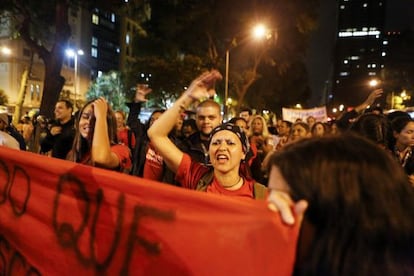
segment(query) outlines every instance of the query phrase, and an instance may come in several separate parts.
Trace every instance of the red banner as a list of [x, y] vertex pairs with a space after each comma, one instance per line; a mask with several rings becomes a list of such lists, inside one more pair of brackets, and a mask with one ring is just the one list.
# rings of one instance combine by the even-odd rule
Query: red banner
[[278, 215], [266, 209], [265, 202], [245, 201], [179, 188], [119, 173], [77, 164], [27, 152], [22, 152], [0, 147], [0, 275], [223, 275], [291, 275], [299, 227], [287, 227], [282, 224]]

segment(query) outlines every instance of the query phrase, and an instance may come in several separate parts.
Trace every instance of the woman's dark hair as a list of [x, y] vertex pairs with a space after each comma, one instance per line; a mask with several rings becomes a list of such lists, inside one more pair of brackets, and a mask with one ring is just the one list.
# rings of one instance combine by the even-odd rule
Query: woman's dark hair
[[[91, 147], [94, 133], [95, 121], [95, 115], [90, 120], [90, 128], [88, 138], [82, 137], [79, 130], [79, 125], [80, 119], [86, 107], [92, 104], [96, 99], [95, 99], [86, 103], [78, 113], [76, 117], [76, 121], [75, 126], [76, 130], [75, 137], [73, 142], [72, 149], [69, 153], [67, 159], [76, 162], [81, 162], [87, 153], [89, 154]], [[117, 129], [116, 118], [112, 110], [108, 104], [107, 119], [108, 136], [111, 145], [118, 144], [117, 133]], [[91, 163], [90, 159], [87, 163]]]
[[391, 147], [393, 137], [392, 136], [392, 132], [389, 120], [382, 114], [366, 113], [362, 115], [351, 125], [350, 130], [357, 134], [362, 136], [372, 141], [377, 144], [381, 145], [388, 149], [392, 148]]
[[145, 124], [145, 130], [148, 130], [151, 125], [153, 121], [153, 118], [154, 114], [158, 113], [162, 113], [161, 114], [165, 112], [165, 109], [157, 109], [153, 111]]
[[191, 129], [197, 130], [197, 127], [195, 119], [189, 118], [190, 119], [185, 119], [183, 122], [183, 123], [182, 127], [187, 126], [189, 126], [193, 128]]
[[244, 118], [240, 117], [234, 117], [232, 118], [227, 122], [235, 125], [236, 125], [237, 121], [243, 121], [247, 125], [248, 123]]
[[340, 136], [329, 136], [302, 140], [288, 145], [272, 155], [269, 165], [278, 167], [289, 186], [293, 200], [306, 199], [309, 204], [302, 223], [298, 246], [294, 275], [414, 275], [414, 191], [400, 165], [389, 154], [367, 139], [351, 134], [344, 134]]
[[309, 134], [310, 130], [310, 127], [308, 123], [302, 121], [298, 121], [294, 123], [293, 123], [291, 128], [293, 129], [296, 125], [298, 125], [305, 129]]
[[316, 131], [316, 127], [319, 125], [321, 125], [323, 127], [324, 131], [324, 135], [327, 135], [329, 131], [328, 126], [328, 125], [322, 122], [315, 122], [312, 126], [310, 131], [313, 136]]
[[413, 122], [414, 122], [414, 120], [410, 117], [401, 116], [397, 117], [391, 121], [391, 125], [392, 131], [399, 133], [406, 127], [408, 123]]

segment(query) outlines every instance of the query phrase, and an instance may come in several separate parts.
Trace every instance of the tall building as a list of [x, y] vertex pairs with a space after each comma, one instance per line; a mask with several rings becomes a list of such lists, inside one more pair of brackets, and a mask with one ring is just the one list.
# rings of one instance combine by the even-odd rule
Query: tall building
[[[414, 7], [414, 1], [398, 0], [389, 1], [383, 0], [338, 0], [338, 21], [334, 65], [334, 76], [332, 93], [326, 98], [332, 108], [341, 104], [348, 106], [354, 106], [362, 102], [373, 88], [369, 86], [369, 80], [378, 80], [378, 87], [384, 88], [384, 96], [375, 102], [385, 108], [398, 108], [402, 106], [414, 105], [413, 99], [414, 87], [411, 83], [414, 76], [414, 65], [413, 61], [414, 51], [414, 18], [411, 14]], [[397, 102], [404, 102], [396, 105]]]
[[335, 51], [334, 71], [333, 94], [329, 95], [329, 101], [334, 105], [344, 104], [346, 106], [353, 106], [362, 102], [367, 96], [372, 89], [369, 84], [372, 79], [379, 78], [381, 70], [384, 66], [384, 59], [386, 55], [384, 51], [383, 39], [385, 23], [385, 0], [338, 0], [338, 24]]
[[[78, 8], [69, 11], [69, 23], [71, 27], [71, 36], [68, 43], [68, 49], [72, 50], [71, 56], [66, 55], [63, 64], [61, 74], [66, 81], [62, 89], [66, 96], [72, 99], [79, 106], [83, 105], [84, 95], [92, 80], [104, 73], [113, 70], [123, 70], [129, 55], [126, 51], [132, 51], [128, 45], [132, 39], [133, 34], [138, 27], [130, 18], [126, 24], [125, 19], [114, 12], [97, 8], [87, 10]], [[22, 39], [12, 39], [11, 18], [2, 15], [0, 25], [0, 48], [10, 49], [10, 53], [6, 54], [0, 53], [0, 89], [5, 90], [9, 100], [10, 112], [16, 104], [20, 87], [20, 80], [25, 67], [30, 64], [31, 53], [30, 49]], [[43, 61], [34, 54], [33, 65], [26, 86], [26, 96], [23, 106], [25, 111], [39, 108], [43, 91], [44, 71]]]
[[334, 64], [334, 77], [332, 94], [328, 94], [328, 102], [333, 106], [338, 106], [342, 104], [346, 106], [354, 106], [362, 102], [373, 88], [369, 86], [370, 80], [380, 78], [381, 71], [384, 67], [385, 58], [387, 54], [385, 50], [384, 39], [386, 4], [386, 0], [338, 0], [338, 19]]
[[70, 14], [69, 22], [72, 30], [68, 47], [74, 51], [75, 58], [67, 56], [63, 70], [70, 70], [77, 80], [73, 79], [73, 82], [71, 77], [66, 77], [66, 86], [70, 88], [74, 82], [79, 82], [75, 87], [79, 87], [78, 96], [82, 98], [91, 81], [102, 74], [112, 70], [120, 70], [121, 34], [121, 18], [113, 12], [95, 8], [90, 11], [84, 9], [72, 10]]

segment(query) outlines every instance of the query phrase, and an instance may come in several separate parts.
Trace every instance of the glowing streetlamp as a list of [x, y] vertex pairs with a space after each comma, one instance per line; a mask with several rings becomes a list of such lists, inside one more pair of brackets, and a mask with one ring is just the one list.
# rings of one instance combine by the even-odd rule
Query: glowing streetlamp
[[70, 58], [74, 58], [74, 105], [76, 109], [77, 99], [77, 94], [79, 90], [78, 75], [78, 56], [80, 56], [84, 55], [84, 51], [80, 49], [79, 49], [76, 51], [72, 49], [68, 49], [65, 51], [67, 56]]
[[373, 79], [369, 81], [369, 86], [372, 87], [376, 87], [379, 83], [380, 82], [376, 79]]
[[[226, 118], [228, 114], [228, 105], [227, 107], [228, 99], [229, 78], [229, 72], [230, 52], [230, 47], [226, 49], [225, 60], [225, 85], [224, 106], [224, 117]], [[266, 27], [262, 24], [258, 24], [253, 27], [252, 32], [252, 37], [256, 40], [257, 40], [265, 38], [269, 38], [271, 35]]]
[[8, 56], [11, 55], [12, 52], [11, 49], [5, 46], [4, 45], [1, 49], [1, 53], [4, 55]]

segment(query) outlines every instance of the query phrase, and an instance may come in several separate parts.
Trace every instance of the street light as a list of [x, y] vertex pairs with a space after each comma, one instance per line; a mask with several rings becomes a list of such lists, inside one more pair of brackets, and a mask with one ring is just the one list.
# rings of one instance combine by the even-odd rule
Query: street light
[[11, 49], [5, 46], [4, 45], [1, 49], [2, 54], [7, 56], [11, 55], [11, 51], [12, 53]]
[[376, 87], [379, 83], [380, 82], [376, 79], [373, 79], [369, 81], [369, 86], [372, 87]]
[[[224, 117], [227, 118], [228, 114], [228, 108], [227, 101], [228, 103], [229, 77], [229, 73], [230, 53], [230, 47], [226, 49], [225, 58], [225, 85], [224, 106]], [[253, 27], [252, 32], [253, 33], [251, 33], [254, 39], [258, 40], [264, 38], [269, 38], [272, 36], [271, 35], [266, 27], [262, 24], [258, 24]], [[236, 47], [235, 45], [233, 48]]]
[[84, 51], [80, 49], [79, 49], [76, 51], [72, 49], [67, 49], [66, 51], [66, 55], [70, 58], [74, 58], [74, 105], [76, 109], [77, 99], [77, 94], [79, 90], [78, 75], [78, 56], [80, 56], [84, 55]]

